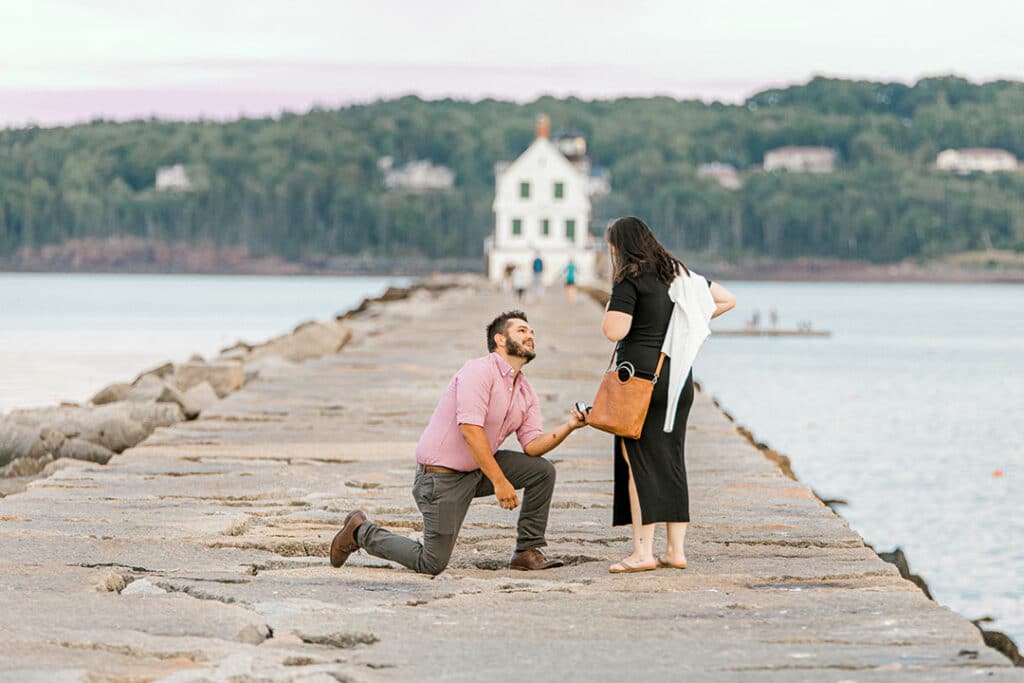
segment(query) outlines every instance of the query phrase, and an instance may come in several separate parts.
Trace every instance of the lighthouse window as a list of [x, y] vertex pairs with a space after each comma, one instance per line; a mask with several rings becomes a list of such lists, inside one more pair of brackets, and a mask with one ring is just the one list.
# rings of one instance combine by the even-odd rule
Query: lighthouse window
[[562, 199], [564, 196], [564, 183], [560, 182], [556, 182], [554, 185], [554, 198], [558, 199]]
[[515, 236], [522, 236], [522, 219], [513, 219], [512, 224], [512, 234]]
[[530, 194], [530, 182], [520, 182], [520, 194], [521, 198], [529, 198]]
[[570, 240], [574, 240], [575, 234], [576, 222], [572, 219], [567, 219], [565, 225], [565, 230], [566, 238]]

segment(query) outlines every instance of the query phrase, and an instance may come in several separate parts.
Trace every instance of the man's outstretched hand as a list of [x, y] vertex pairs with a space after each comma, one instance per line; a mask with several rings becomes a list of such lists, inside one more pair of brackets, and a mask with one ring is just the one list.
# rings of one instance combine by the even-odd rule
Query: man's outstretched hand
[[495, 485], [495, 495], [500, 505], [503, 509], [510, 510], [515, 509], [520, 504], [515, 490], [509, 481], [506, 480]]

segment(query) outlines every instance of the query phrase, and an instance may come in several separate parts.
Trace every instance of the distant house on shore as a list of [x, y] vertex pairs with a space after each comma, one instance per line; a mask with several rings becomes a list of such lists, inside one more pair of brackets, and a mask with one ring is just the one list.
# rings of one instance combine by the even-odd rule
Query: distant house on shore
[[378, 167], [384, 174], [384, 186], [389, 190], [402, 190], [416, 192], [445, 190], [454, 187], [455, 173], [449, 168], [442, 165], [436, 165], [428, 160], [414, 160], [396, 168], [392, 157], [386, 156], [378, 159]]
[[994, 148], [965, 148], [961, 149], [947, 149], [940, 152], [936, 159], [936, 169], [964, 174], [974, 172], [982, 172], [986, 173], [1015, 171], [1018, 167], [1018, 162], [1015, 156], [1008, 151]]
[[697, 173], [698, 177], [712, 180], [716, 182], [724, 188], [731, 190], [737, 190], [741, 188], [742, 184], [739, 174], [736, 168], [731, 164], [719, 162], [700, 164], [697, 169]]
[[155, 190], [163, 192], [181, 192], [188, 191], [193, 187], [187, 171], [183, 164], [175, 164], [171, 166], [159, 167], [156, 172], [155, 181]]
[[822, 173], [830, 173], [834, 171], [836, 163], [836, 154], [833, 149], [826, 147], [796, 146], [787, 146], [767, 151], [764, 157], [763, 166], [765, 171], [785, 170], [791, 172]]
[[607, 172], [594, 178], [590, 162], [586, 155], [586, 142], [581, 134], [565, 133], [552, 140], [550, 134], [550, 120], [542, 115], [537, 122], [535, 139], [515, 161], [495, 163], [494, 233], [484, 241], [488, 275], [492, 281], [502, 281], [508, 265], [530, 270], [533, 259], [539, 253], [544, 262], [544, 280], [549, 283], [557, 281], [563, 268], [572, 260], [577, 268], [577, 282], [594, 280], [599, 244], [590, 236], [591, 196], [610, 190]]

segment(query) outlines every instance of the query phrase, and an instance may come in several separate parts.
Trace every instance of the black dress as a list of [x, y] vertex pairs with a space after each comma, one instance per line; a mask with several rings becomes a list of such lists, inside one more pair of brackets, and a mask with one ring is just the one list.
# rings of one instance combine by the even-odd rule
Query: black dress
[[[678, 404], [673, 432], [663, 432], [667, 407], [671, 358], [666, 357], [654, 389], [648, 414], [638, 441], [615, 436], [613, 525], [631, 524], [632, 520], [628, 494], [629, 469], [621, 453], [624, 444], [631, 464], [641, 510], [643, 524], [662, 522], [689, 522], [689, 501], [684, 457], [685, 437], [688, 415], [694, 399], [692, 372], [688, 375]], [[661, 282], [652, 271], [646, 271], [636, 278], [628, 277], [613, 286], [608, 310], [626, 313], [633, 316], [631, 327], [627, 336], [619, 342], [617, 362], [627, 361], [632, 362], [638, 375], [649, 378], [654, 375], [674, 305], [668, 295], [668, 286]]]

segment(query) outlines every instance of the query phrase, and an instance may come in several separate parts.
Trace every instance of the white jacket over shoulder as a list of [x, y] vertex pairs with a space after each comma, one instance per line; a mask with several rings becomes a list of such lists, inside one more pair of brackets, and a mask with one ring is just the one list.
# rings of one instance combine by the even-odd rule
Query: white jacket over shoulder
[[671, 358], [668, 397], [664, 428], [664, 432], [672, 432], [678, 405], [687, 378], [701, 346], [711, 333], [710, 322], [716, 306], [706, 279], [692, 270], [687, 274], [684, 270], [675, 278], [669, 288], [669, 296], [674, 304], [668, 328], [661, 351]]

